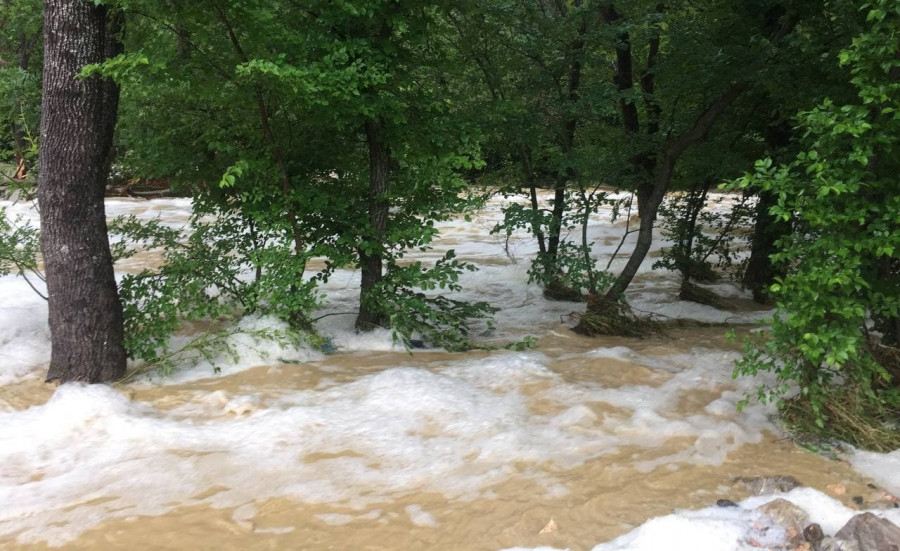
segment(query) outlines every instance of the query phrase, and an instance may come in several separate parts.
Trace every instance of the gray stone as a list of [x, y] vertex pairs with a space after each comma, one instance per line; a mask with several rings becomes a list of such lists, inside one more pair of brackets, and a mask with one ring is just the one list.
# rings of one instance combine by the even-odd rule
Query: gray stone
[[[888, 520], [878, 517], [871, 513], [864, 513], [855, 516], [835, 535], [835, 539], [844, 542], [855, 544], [858, 551], [900, 551], [900, 528]], [[846, 549], [853, 549], [848, 547], [841, 547], [842, 551]]]

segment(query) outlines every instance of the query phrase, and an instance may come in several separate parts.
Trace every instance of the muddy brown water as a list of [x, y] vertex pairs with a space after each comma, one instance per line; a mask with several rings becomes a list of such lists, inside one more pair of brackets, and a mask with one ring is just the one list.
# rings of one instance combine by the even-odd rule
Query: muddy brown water
[[[721, 498], [741, 499], [747, 491], [733, 485], [735, 476], [790, 475], [809, 486], [830, 494], [828, 486], [838, 483], [847, 488], [843, 496], [833, 496], [853, 508], [852, 496], [872, 494], [867, 479], [842, 462], [827, 459], [798, 448], [789, 440], [769, 432], [758, 444], [746, 444], [729, 454], [721, 466], [673, 463], [642, 473], [634, 464], [679, 453], [692, 438], [671, 438], [655, 448], [624, 446], [568, 470], [549, 463], [543, 467], [568, 488], [568, 494], [551, 495], [532, 477], [515, 477], [517, 469], [534, 469], [535, 465], [510, 465], [513, 475], [471, 500], [449, 500], [440, 494], [412, 492], [394, 495], [361, 511], [279, 498], [257, 502], [250, 514], [207, 506], [177, 507], [163, 515], [107, 520], [64, 545], [64, 549], [153, 550], [209, 549], [236, 550], [294, 549], [439, 550], [494, 550], [517, 546], [546, 546], [583, 550], [627, 532], [651, 518], [682, 509], [704, 508]], [[175, 408], [210, 395], [252, 391], [265, 401], [288, 391], [316, 388], [325, 378], [338, 383], [399, 365], [424, 367], [460, 360], [461, 355], [432, 352], [416, 354], [383, 352], [338, 354], [316, 363], [317, 369], [292, 369], [288, 366], [262, 366], [229, 376], [164, 387], [122, 386], [121, 390], [134, 399], [161, 409]], [[722, 328], [680, 328], [665, 336], [639, 341], [628, 339], [585, 339], [560, 328], [541, 339], [541, 351], [552, 359], [548, 367], [567, 380], [614, 387], [626, 385], [659, 386], [672, 374], [619, 359], [578, 356], [600, 346], [627, 346], [644, 355], [663, 359], [699, 347], [732, 350], [737, 346], [725, 340]], [[47, 401], [53, 388], [33, 380], [0, 388], [0, 407], [17, 410]], [[713, 397], [708, 390], [681, 395], [675, 411], [686, 416], [700, 411]], [[0, 540], [0, 549], [47, 549], [46, 544], [20, 545], [9, 537]], [[616, 416], [614, 405], [594, 403], [596, 414]], [[431, 514], [435, 523], [414, 522], [417, 507]], [[226, 489], [212, 486], [199, 499]], [[473, 352], [464, 357], [479, 358], [490, 352]], [[542, 531], [552, 519], [556, 529]], [[537, 401], [531, 407], [546, 407]]]

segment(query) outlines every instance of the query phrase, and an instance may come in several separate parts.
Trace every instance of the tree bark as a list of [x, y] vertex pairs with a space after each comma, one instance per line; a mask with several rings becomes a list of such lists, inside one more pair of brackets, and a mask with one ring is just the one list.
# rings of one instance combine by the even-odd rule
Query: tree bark
[[[612, 80], [620, 94], [619, 107], [623, 129], [627, 136], [637, 136], [640, 132], [640, 120], [636, 102], [628, 98], [634, 88], [634, 80], [633, 55], [630, 34], [626, 28], [616, 35], [616, 72]], [[655, 98], [655, 76], [654, 71], [660, 50], [660, 36], [655, 30], [651, 35], [648, 44], [647, 66], [640, 78], [640, 85], [646, 110], [646, 134], [650, 136], [655, 135], [659, 129], [660, 106]], [[654, 188], [653, 176], [656, 166], [656, 157], [652, 151], [642, 150], [630, 159], [631, 171], [636, 179], [635, 188], [639, 216], [641, 216], [649, 202]], [[623, 18], [613, 5], [607, 5], [603, 12], [604, 22], [615, 23]], [[665, 7], [660, 1], [655, 8], [658, 13], [662, 13]]]
[[49, 299], [49, 320], [51, 332], [51, 360], [47, 380], [98, 382], [115, 380], [124, 374], [126, 360], [122, 308], [117, 292], [109, 246], [103, 197], [108, 173], [109, 155], [118, 96], [116, 84], [96, 76], [80, 80], [75, 76], [85, 64], [101, 62], [118, 47], [110, 27], [107, 8], [84, 0], [44, 0], [44, 33], [45, 44], [39, 162], [40, 167], [38, 196], [42, 228], [41, 237]]
[[365, 122], [365, 128], [369, 157], [369, 198], [368, 213], [371, 234], [363, 240], [359, 248], [361, 276], [360, 309], [355, 325], [357, 329], [366, 330], [385, 325], [387, 321], [385, 314], [376, 307], [373, 291], [377, 285], [383, 278], [383, 258], [382, 249], [387, 226], [390, 205], [387, 196], [389, 190], [391, 173], [391, 152], [384, 140], [382, 119]]

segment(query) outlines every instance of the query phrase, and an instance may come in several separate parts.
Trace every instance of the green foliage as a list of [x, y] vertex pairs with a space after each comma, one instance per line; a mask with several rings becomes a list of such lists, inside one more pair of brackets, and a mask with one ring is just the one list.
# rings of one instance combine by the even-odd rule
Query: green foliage
[[[609, 272], [600, 268], [592, 253], [592, 245], [588, 242], [587, 227], [592, 217], [596, 216], [603, 206], [613, 206], [613, 218], [617, 217], [620, 202], [595, 189], [590, 194], [575, 187], [566, 193], [566, 203], [569, 207], [561, 220], [562, 230], [558, 249], [554, 255], [539, 253], [534, 259], [528, 271], [529, 283], [538, 283], [550, 289], [564, 289], [574, 297], [583, 297], [590, 293], [598, 293], [610, 285], [614, 278]], [[515, 232], [524, 230], [534, 235], [547, 232], [550, 225], [555, 223], [551, 211], [544, 209], [536, 209], [518, 202], [511, 202], [503, 208], [504, 218], [490, 231], [505, 234], [509, 239]], [[505, 197], [514, 196], [509, 192], [504, 192]]]
[[[382, 312], [389, 317], [395, 340], [400, 340], [408, 347], [412, 338], [420, 338], [432, 345], [442, 347], [450, 351], [466, 350], [476, 346], [469, 336], [472, 322], [490, 317], [497, 309], [484, 302], [468, 302], [444, 296], [446, 291], [460, 291], [459, 276], [463, 271], [475, 271], [476, 267], [471, 264], [457, 260], [453, 251], [449, 251], [433, 265], [425, 268], [420, 262], [403, 265], [391, 262], [388, 267], [385, 279], [378, 284], [376, 292], [368, 299], [373, 301], [369, 306], [375, 311]], [[489, 319], [484, 322], [489, 330], [493, 326]]]
[[[361, 253], [380, 255], [389, 266], [395, 266], [409, 249], [426, 247], [438, 233], [435, 223], [472, 206], [463, 172], [479, 169], [477, 127], [458, 113], [456, 95], [438, 84], [459, 68], [448, 61], [446, 46], [434, 41], [429, 30], [443, 18], [447, 7], [438, 2], [386, 2], [379, 0], [348, 3], [313, 1], [300, 10], [288, 2], [199, 2], [160, 5], [140, 0], [128, 3], [137, 15], [126, 36], [128, 54], [90, 69], [114, 77], [124, 86], [119, 132], [124, 152], [120, 159], [124, 172], [165, 179], [190, 188], [201, 211], [231, 215], [258, 244], [248, 249], [244, 267], [259, 274], [240, 301], [276, 314], [297, 327], [309, 326], [308, 312], [319, 303], [315, 288], [334, 268], [358, 265]], [[383, 137], [392, 161], [389, 191], [377, 199], [391, 204], [385, 232], [376, 232], [370, 223], [369, 168], [364, 127], [371, 120], [383, 121]], [[426, 325], [430, 315], [407, 294], [404, 299], [381, 296], [364, 299], [379, 302], [398, 300], [418, 309], [407, 317]], [[435, 323], [443, 325], [452, 311], [467, 314], [476, 310], [436, 303]], [[403, 289], [428, 287], [432, 276], [403, 274]], [[309, 258], [324, 258], [326, 268], [319, 273], [306, 273]], [[395, 286], [385, 285], [379, 293], [394, 292]]]
[[36, 288], [30, 278], [43, 279], [42, 273], [38, 269], [37, 261], [40, 250], [39, 230], [35, 228], [21, 216], [10, 218], [5, 207], [0, 207], [0, 276], [14, 273], [24, 278], [28, 283], [39, 295], [43, 296]]
[[[770, 190], [778, 199], [771, 213], [793, 224], [793, 233], [779, 241], [779, 251], [772, 259], [787, 266], [787, 275], [770, 289], [778, 304], [766, 341], [748, 346], [743, 359], [738, 362], [736, 374], [753, 375], [760, 371], [771, 371], [777, 375], [777, 384], [759, 390], [759, 399], [775, 399], [796, 385], [814, 423], [821, 430], [842, 420], [834, 418], [831, 395], [852, 395], [851, 401], [879, 414], [879, 418], [900, 418], [900, 389], [896, 378], [900, 373], [895, 356], [877, 353], [878, 347], [897, 347], [897, 320], [900, 315], [900, 197], [897, 193], [897, 175], [900, 170], [900, 75], [900, 9], [892, 1], [878, 0], [866, 4], [869, 27], [839, 56], [842, 64], [851, 68], [852, 82], [857, 90], [857, 102], [839, 105], [829, 100], [798, 117], [804, 132], [805, 149], [791, 164], [775, 166], [770, 160], [757, 162], [755, 173], [738, 180], [740, 187]], [[869, 329], [872, 323], [889, 329], [878, 339]]]
[[[278, 234], [246, 231], [246, 221], [232, 213], [218, 212], [212, 217], [199, 212], [192, 218], [187, 236], [156, 221], [142, 222], [133, 217], [121, 218], [110, 223], [110, 233], [117, 238], [112, 246], [116, 259], [127, 258], [139, 251], [158, 251], [162, 256], [161, 266], [126, 275], [119, 286], [125, 314], [126, 348], [131, 357], [164, 366], [170, 338], [185, 322], [200, 320], [211, 322], [238, 319], [252, 313], [274, 315], [296, 326], [298, 331], [308, 328], [308, 314], [318, 303], [314, 282], [298, 282], [289, 243], [277, 240]], [[254, 278], [250, 276], [259, 264], [271, 267]], [[214, 337], [204, 335], [211, 344], [219, 341]]]
[[[707, 185], [700, 185], [687, 192], [673, 195], [671, 199], [661, 207], [662, 228], [674, 245], [664, 249], [662, 258], [653, 264], [653, 269], [660, 268], [678, 271], [686, 282], [692, 280], [704, 283], [714, 282], [723, 274], [733, 275], [737, 253], [746, 247], [749, 236], [734, 231], [752, 225], [752, 206], [746, 196], [739, 198], [719, 195], [712, 200], [713, 208], [708, 208], [709, 197]], [[722, 206], [731, 206], [727, 210]], [[731, 205], [725, 203], [734, 201]]]
[[39, 120], [42, 52], [41, 3], [34, 0], [5, 0], [2, 4], [2, 16], [0, 20], [0, 162], [16, 161], [20, 157], [24, 157], [30, 167], [37, 155], [36, 139]]

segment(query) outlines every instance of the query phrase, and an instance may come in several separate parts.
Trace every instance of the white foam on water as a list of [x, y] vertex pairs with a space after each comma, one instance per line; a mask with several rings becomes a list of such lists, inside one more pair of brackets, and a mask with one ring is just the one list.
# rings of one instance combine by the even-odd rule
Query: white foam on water
[[854, 450], [848, 458], [854, 469], [872, 478], [886, 490], [895, 496], [900, 497], [900, 449], [889, 453], [879, 453], [860, 450]]
[[[671, 413], [681, 393], [699, 386], [714, 390], [722, 383], [721, 352], [699, 351], [674, 361], [685, 369], [659, 387], [635, 386], [608, 390], [597, 384], [569, 382], [548, 367], [550, 360], [541, 353], [499, 352], [485, 358], [450, 362], [431, 370], [399, 366], [341, 383], [333, 382], [308, 390], [288, 390], [267, 399], [250, 392], [216, 393], [168, 411], [128, 400], [122, 393], [105, 386], [63, 385], [45, 405], [0, 415], [0, 503], [15, 504], [0, 511], [0, 535], [14, 535], [22, 542], [46, 541], [57, 546], [109, 518], [162, 514], [179, 506], [238, 507], [236, 523], [252, 518], [252, 504], [278, 496], [362, 511], [401, 493], [436, 492], [451, 500], [489, 499], [491, 486], [517, 476], [533, 480], [545, 497], [559, 497], [570, 490], [554, 473], [616, 451], [622, 445], [652, 447], [674, 436], [694, 436], [681, 453], [644, 469], [667, 467], [673, 462], [719, 464], [727, 452], [759, 438], [768, 425], [764, 414], [754, 410], [677, 418]], [[589, 404], [600, 401], [627, 409], [625, 417], [599, 417]], [[410, 509], [410, 520], [426, 526], [433, 519], [424, 511]], [[558, 403], [553, 413], [536, 413], [537, 401]], [[227, 488], [209, 497], [197, 498], [213, 486]], [[350, 522], [344, 517], [327, 516], [322, 522]]]
[[[50, 358], [48, 315], [47, 303], [31, 289], [20, 276], [7, 275], [0, 278], [0, 386], [27, 379], [35, 379], [43, 376]], [[46, 293], [46, 289], [41, 281], [33, 281], [34, 285], [39, 285], [42, 292]]]
[[651, 519], [633, 531], [607, 543], [600, 544], [594, 547], [592, 551], [657, 551], [661, 550], [682, 551], [741, 551], [760, 548], [741, 542], [748, 534], [750, 526], [757, 515], [747, 510], [721, 508], [715, 509], [711, 508], [698, 511], [689, 511]]
[[[663, 549], [673, 551], [746, 551], [784, 547], [785, 531], [755, 509], [776, 499], [786, 499], [809, 513], [809, 522], [819, 524], [826, 535], [833, 535], [852, 517], [863, 512], [850, 509], [831, 497], [811, 488], [801, 487], [784, 494], [773, 494], [748, 498], [740, 503], [738, 507], [712, 507], [693, 511], [687, 510], [651, 519], [632, 531], [611, 541], [596, 545], [591, 551], [658, 551]], [[900, 510], [890, 509], [885, 511], [873, 510], [869, 512], [896, 523], [900, 522]], [[548, 548], [515, 548], [521, 551], [535, 551]]]
[[120, 216], [135, 215], [138, 219], [146, 221], [158, 219], [164, 225], [174, 228], [181, 228], [185, 226], [192, 215], [192, 198], [168, 198], [149, 200], [129, 198], [106, 198], [105, 203], [105, 211], [108, 219]]
[[[433, 370], [398, 366], [345, 383], [287, 392], [266, 400], [254, 393], [210, 394], [209, 399], [166, 410], [131, 401], [109, 386], [62, 385], [46, 405], [0, 415], [0, 462], [5, 465], [0, 483], [0, 503], [15, 504], [0, 511], [0, 535], [16, 534], [21, 542], [45, 541], [58, 545], [109, 518], [162, 514], [178, 506], [206, 504], [216, 507], [239, 507], [240, 522], [252, 516], [247, 505], [277, 496], [362, 510], [406, 492], [438, 492], [448, 499], [467, 500], [489, 497], [486, 488], [515, 476], [533, 479], [548, 497], [564, 495], [569, 488], [551, 473], [615, 451], [621, 445], [652, 446], [672, 436], [698, 436], [678, 461], [707, 463], [721, 461], [723, 452], [757, 438], [766, 425], [746, 412], [723, 419], [698, 415], [686, 420], [668, 419], [666, 409], [688, 385], [696, 387], [698, 377], [715, 382], [712, 375], [702, 376], [704, 352], [692, 356], [696, 370], [664, 388], [604, 389], [596, 385], [567, 382], [550, 368], [544, 354], [503, 352], [483, 359], [461, 360]], [[612, 420], [593, 413], [588, 401], [608, 401], [633, 411], [629, 418]], [[537, 414], [531, 406], [537, 399], [558, 402], [557, 414]], [[409, 510], [411, 521], [429, 524], [425, 511]], [[209, 497], [196, 498], [214, 485], [228, 488]], [[344, 521], [337, 517], [323, 517], [324, 522]], [[543, 388], [533, 395], [524, 389]]]
[[[688, 437], [683, 449], [670, 455], [633, 464], [643, 472], [689, 464], [720, 465], [729, 452], [761, 439], [763, 431], [772, 430], [769, 405], [752, 404], [738, 414], [735, 403], [764, 379], [731, 379], [733, 355], [704, 349], [667, 357], [645, 356], [623, 346], [582, 353], [585, 359], [609, 358], [633, 361], [667, 375], [661, 384], [608, 388], [596, 383], [568, 381], [550, 368], [550, 359], [539, 353], [496, 352], [485, 358], [461, 360], [426, 369], [399, 365], [346, 382], [330, 381], [307, 391], [286, 389], [275, 399], [251, 392], [199, 394], [194, 402], [167, 410], [132, 401], [108, 386], [62, 385], [47, 404], [0, 415], [0, 535], [60, 546], [107, 519], [163, 514], [177, 507], [199, 505], [234, 509], [234, 522], [250, 522], [259, 502], [279, 496], [361, 512], [317, 515], [322, 522], [342, 525], [359, 519], [384, 520], [376, 504], [406, 493], [434, 492], [454, 501], [493, 497], [490, 487], [516, 476], [532, 479], [545, 497], [559, 497], [568, 491], [565, 481], [552, 474], [628, 446], [651, 448], [671, 438]], [[527, 284], [528, 257], [537, 249], [533, 238], [516, 234], [510, 242], [515, 259], [506, 258], [503, 238], [470, 239], [471, 225], [455, 222], [441, 225], [450, 238], [462, 238], [461, 254], [475, 261], [492, 259], [479, 273], [463, 273], [461, 299], [486, 300], [499, 307], [496, 336], [509, 339], [544, 332], [584, 305], [547, 302], [539, 287]], [[50, 357], [45, 303], [16, 278], [0, 278], [0, 386], [42, 374]], [[673, 533], [691, 549], [744, 550], [742, 539], [753, 532], [753, 514], [745, 510], [708, 509], [681, 513], [650, 521], [630, 534], [594, 549], [598, 551], [672, 548]], [[239, 352], [236, 360], [226, 356], [184, 368], [164, 383], [183, 383], [212, 376], [215, 366], [226, 376], [254, 366], [319, 360], [322, 354], [301, 345], [286, 348], [254, 339], [248, 332], [283, 327], [274, 319], [253, 317], [240, 322], [244, 333], [230, 337]], [[359, 283], [359, 272], [340, 269], [324, 287], [329, 303], [325, 313], [351, 312], [322, 318], [316, 325], [341, 350], [398, 350], [388, 330], [359, 334], [353, 330]], [[638, 279], [629, 297], [638, 306], [671, 315], [716, 322], [732, 314], [680, 304], [671, 276]], [[154, 201], [107, 200], [109, 215], [133, 212], [176, 226], [190, 215], [190, 199]], [[900, 455], [855, 453], [854, 466], [897, 493]], [[796, 490], [787, 496], [808, 509], [823, 526], [836, 527], [848, 512], [822, 493]], [[622, 230], [598, 218], [589, 228], [598, 258], [615, 250]], [[709, 393], [703, 412], [686, 416], [678, 411], [679, 399], [695, 390]], [[407, 507], [409, 521], [427, 526], [438, 521], [419, 505]], [[490, 227], [500, 216], [496, 200], [476, 221]], [[599, 403], [621, 408], [621, 412], [598, 415], [593, 406]], [[553, 413], [538, 413], [537, 403], [554, 403]], [[15, 208], [33, 218], [37, 213], [16, 204]], [[226, 489], [203, 498], [213, 486]], [[648, 259], [639, 273], [648, 273], [652, 262]], [[621, 255], [613, 270], [627, 259]]]

